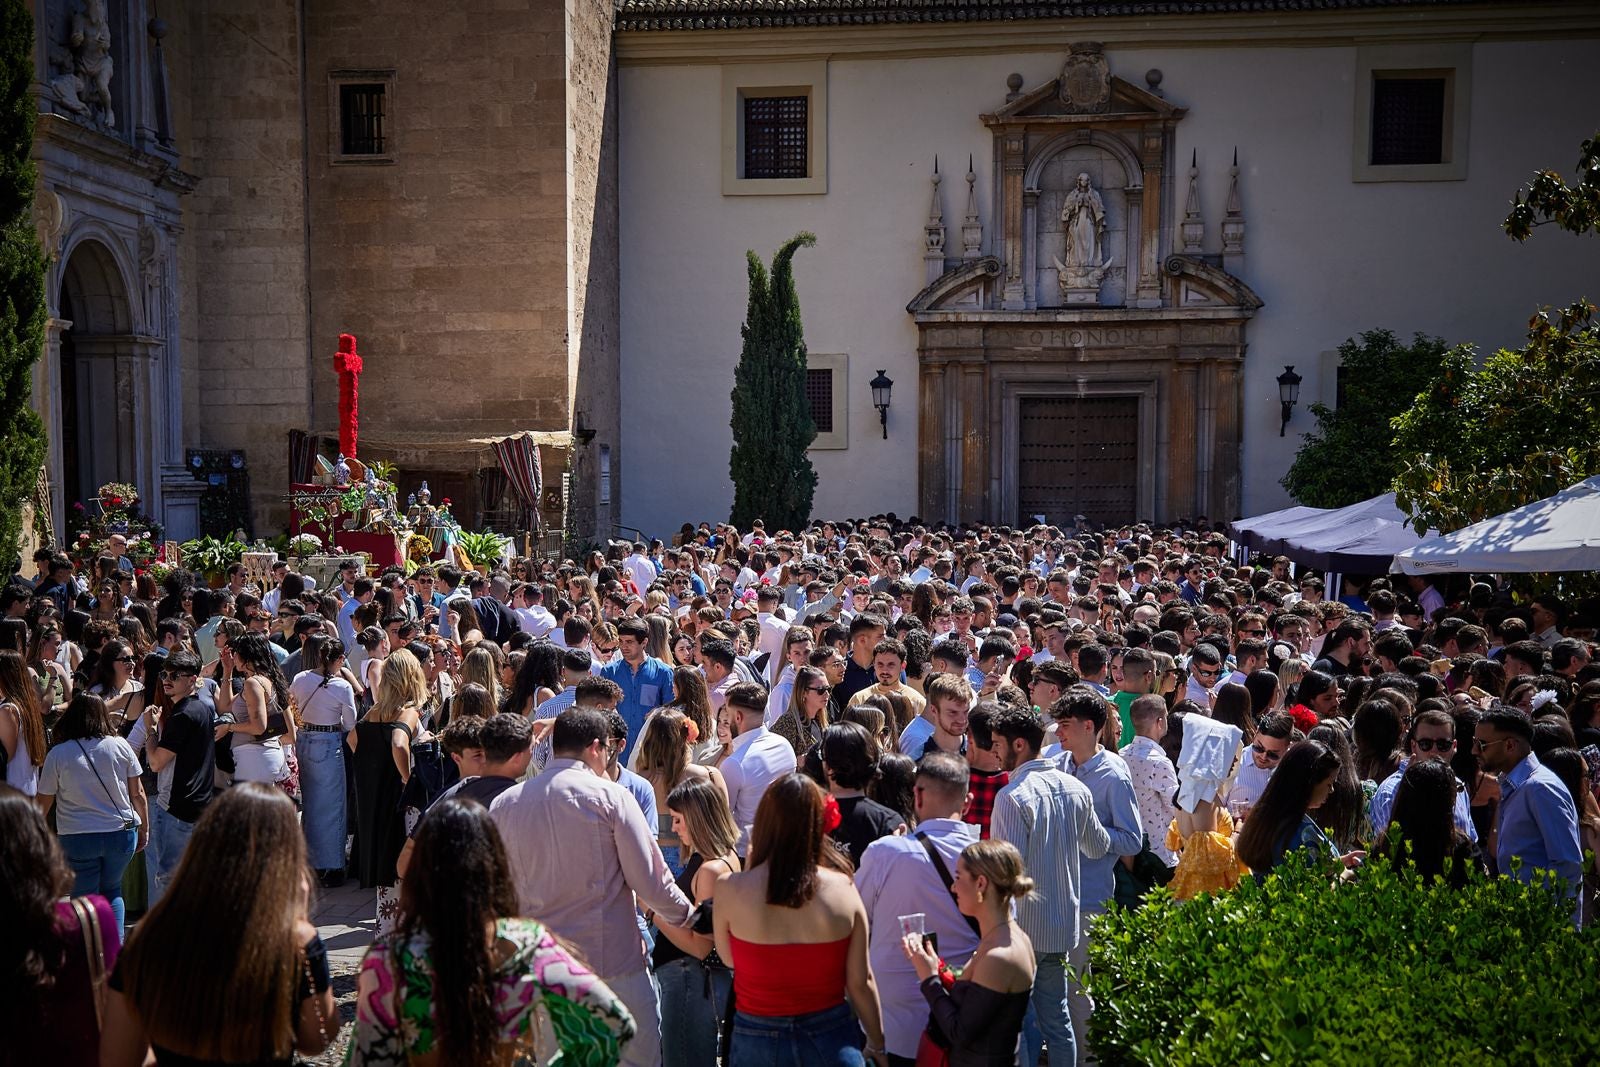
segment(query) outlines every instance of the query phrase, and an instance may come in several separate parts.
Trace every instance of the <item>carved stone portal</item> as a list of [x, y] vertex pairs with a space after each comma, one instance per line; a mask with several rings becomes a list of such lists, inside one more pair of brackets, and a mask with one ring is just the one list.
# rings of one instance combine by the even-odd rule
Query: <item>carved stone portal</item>
[[1028, 523], [1042, 510], [1051, 523], [1067, 523], [1079, 512], [1100, 523], [1232, 515], [1238, 508], [1245, 329], [1262, 301], [1212, 254], [1201, 251], [1203, 232], [1181, 233], [1174, 139], [1186, 109], [1145, 88], [1111, 76], [1099, 45], [1074, 45], [1059, 77], [1024, 93], [1010, 82], [1003, 107], [981, 117], [994, 136], [990, 255], [952, 265], [907, 305], [919, 330], [919, 514], [930, 521]]

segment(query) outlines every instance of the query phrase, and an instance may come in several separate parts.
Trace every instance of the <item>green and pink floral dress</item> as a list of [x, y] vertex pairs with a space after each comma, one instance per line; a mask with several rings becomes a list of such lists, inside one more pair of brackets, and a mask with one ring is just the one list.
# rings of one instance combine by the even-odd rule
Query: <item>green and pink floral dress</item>
[[[498, 920], [497, 936], [516, 947], [496, 972], [495, 1006], [501, 1021], [501, 1042], [516, 1050], [515, 1062], [547, 1067], [614, 1067], [620, 1060], [622, 1046], [636, 1034], [636, 1024], [624, 1004], [601, 979], [572, 957], [540, 923], [524, 917]], [[438, 1049], [433, 1002], [434, 973], [430, 957], [431, 939], [424, 933], [380, 939], [367, 952], [359, 974], [355, 1026], [345, 1061], [351, 1067], [401, 1067]]]

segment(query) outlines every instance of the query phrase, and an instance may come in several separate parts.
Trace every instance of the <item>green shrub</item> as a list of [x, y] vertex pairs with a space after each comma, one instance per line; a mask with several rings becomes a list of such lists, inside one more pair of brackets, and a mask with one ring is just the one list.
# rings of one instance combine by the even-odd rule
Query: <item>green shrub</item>
[[1114, 910], [1096, 922], [1088, 987], [1096, 1002], [1089, 1036], [1102, 1064], [1349, 1064], [1429, 1061], [1435, 1063], [1593, 1063], [1600, 1059], [1600, 1002], [1592, 988], [1600, 969], [1600, 938], [1593, 929], [1578, 933], [1549, 890], [1504, 878], [1475, 880], [1461, 891], [1371, 862], [1353, 882], [1334, 886], [1325, 873], [1292, 861], [1259, 887], [1248, 877], [1236, 890], [1180, 903], [1158, 888], [1141, 911]]

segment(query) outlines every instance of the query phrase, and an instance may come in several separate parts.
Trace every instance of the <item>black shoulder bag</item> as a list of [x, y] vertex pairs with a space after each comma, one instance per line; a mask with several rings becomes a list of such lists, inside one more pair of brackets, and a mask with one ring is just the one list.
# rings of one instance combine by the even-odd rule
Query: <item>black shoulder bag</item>
[[[925, 833], [918, 831], [915, 836], [927, 853], [943, 884], [954, 900], [953, 887], [953, 879], [944, 860]], [[982, 937], [978, 920], [973, 916], [962, 915], [975, 935]]]

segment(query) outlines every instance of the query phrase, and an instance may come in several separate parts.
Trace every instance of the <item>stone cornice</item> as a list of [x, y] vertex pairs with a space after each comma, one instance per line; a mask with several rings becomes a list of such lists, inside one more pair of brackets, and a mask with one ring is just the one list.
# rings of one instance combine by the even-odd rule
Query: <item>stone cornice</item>
[[624, 65], [689, 64], [840, 58], [897, 58], [1063, 50], [1068, 41], [1090, 37], [1109, 46], [1188, 47], [1322, 47], [1410, 41], [1553, 40], [1600, 37], [1600, 18], [1587, 0], [1532, 0], [1514, 5], [1397, 6], [1366, 8], [1264, 11], [1034, 19], [1004, 21], [765, 26], [757, 28], [654, 31], [632, 29], [628, 20], [619, 18], [615, 42], [617, 60]]
[[59, 115], [44, 113], [37, 117], [35, 137], [38, 141], [54, 144], [69, 150], [82, 159], [115, 167], [147, 180], [159, 188], [171, 190], [181, 195], [191, 192], [198, 186], [199, 177], [181, 169], [159, 156], [131, 146], [116, 138]]

